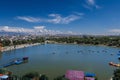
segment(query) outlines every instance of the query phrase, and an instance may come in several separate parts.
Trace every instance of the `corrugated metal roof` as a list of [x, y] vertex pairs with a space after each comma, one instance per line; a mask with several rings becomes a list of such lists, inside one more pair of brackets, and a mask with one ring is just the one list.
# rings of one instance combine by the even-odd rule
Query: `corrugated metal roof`
[[84, 80], [84, 72], [82, 71], [72, 70], [68, 70], [65, 75], [65, 79], [66, 78], [70, 80]]

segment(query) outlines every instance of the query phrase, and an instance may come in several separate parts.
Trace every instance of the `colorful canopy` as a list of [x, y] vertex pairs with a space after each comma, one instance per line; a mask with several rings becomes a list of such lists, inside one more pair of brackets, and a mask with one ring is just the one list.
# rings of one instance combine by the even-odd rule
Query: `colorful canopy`
[[70, 70], [68, 70], [65, 75], [65, 79], [66, 78], [70, 80], [84, 80], [84, 72], [82, 71]]

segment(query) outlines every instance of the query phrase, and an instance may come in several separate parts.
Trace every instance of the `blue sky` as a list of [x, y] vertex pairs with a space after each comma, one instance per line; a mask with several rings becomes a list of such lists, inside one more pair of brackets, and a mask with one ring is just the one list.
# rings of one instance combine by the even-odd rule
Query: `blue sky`
[[35, 29], [40, 29], [38, 30], [42, 32], [53, 33], [62, 33], [81, 34], [119, 34], [120, 32], [120, 0], [0, 0], [0, 30], [11, 31], [11, 32], [18, 31], [31, 31]]

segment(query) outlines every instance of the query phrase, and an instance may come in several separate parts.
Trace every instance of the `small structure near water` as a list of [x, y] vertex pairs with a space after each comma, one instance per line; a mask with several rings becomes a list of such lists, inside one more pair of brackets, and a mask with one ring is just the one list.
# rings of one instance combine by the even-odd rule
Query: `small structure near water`
[[13, 73], [4, 68], [1, 68], [0, 71], [0, 80], [9, 80], [9, 76]]
[[89, 72], [86, 73], [83, 71], [72, 70], [68, 70], [65, 75], [65, 78], [71, 80], [97, 80], [95, 79], [96, 75], [93, 73], [87, 73]]
[[8, 80], [9, 75], [8, 77], [8, 75], [0, 74], [0, 80]]

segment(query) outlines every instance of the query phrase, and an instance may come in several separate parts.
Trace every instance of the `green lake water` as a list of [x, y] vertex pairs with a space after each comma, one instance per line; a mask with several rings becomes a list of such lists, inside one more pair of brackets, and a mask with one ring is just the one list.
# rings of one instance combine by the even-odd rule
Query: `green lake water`
[[28, 63], [18, 65], [14, 65], [6, 68], [13, 72], [13, 74], [20, 75], [18, 76], [25, 74], [25, 73], [35, 71], [40, 73], [45, 74], [49, 77], [50, 80], [53, 80], [54, 77], [60, 76], [65, 74], [66, 70], [81, 70], [87, 72], [91, 72], [96, 74], [98, 78], [98, 80], [110, 80], [111, 75], [112, 77], [113, 72], [116, 68], [117, 67], [112, 67], [107, 64], [111, 61], [117, 63], [119, 63], [117, 54], [120, 50], [119, 48], [115, 48], [100, 46], [81, 45], [80, 45], [64, 44], [47, 44], [43, 45], [40, 45], [28, 47], [20, 49], [9, 51], [4, 52], [1, 54], [0, 55], [0, 65], [7, 63], [12, 60], [16, 58], [21, 58], [28, 55], [29, 59]]

